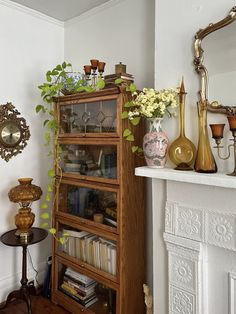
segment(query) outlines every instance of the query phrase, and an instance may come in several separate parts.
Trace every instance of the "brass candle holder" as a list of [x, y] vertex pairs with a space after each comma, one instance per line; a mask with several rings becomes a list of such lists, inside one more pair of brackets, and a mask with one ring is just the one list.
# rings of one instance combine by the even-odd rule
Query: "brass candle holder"
[[85, 74], [86, 84], [87, 86], [90, 85], [90, 82], [91, 78], [90, 80], [91, 71], [92, 67], [91, 69], [91, 65], [84, 65], [84, 70]]
[[104, 70], [106, 63], [98, 60], [96, 59], [91, 59], [90, 61], [91, 65], [84, 65], [84, 70], [85, 74], [86, 84], [87, 86], [91, 86], [94, 88], [96, 88], [97, 80], [97, 78], [102, 79], [103, 77]]
[[224, 147], [220, 145], [223, 137], [224, 128], [225, 124], [210, 124], [210, 126], [212, 133], [212, 138], [214, 138], [216, 145], [214, 148], [216, 148], [218, 157], [222, 160], [226, 160], [230, 158], [231, 154], [231, 147], [233, 147], [234, 157], [234, 171], [231, 173], [226, 175], [232, 176], [236, 176], [236, 116], [229, 116], [227, 117], [230, 129], [232, 133], [233, 138], [230, 140], [233, 141], [233, 144], [229, 144], [227, 147], [228, 149], [228, 153], [226, 157], [221, 156], [221, 154], [220, 149]]

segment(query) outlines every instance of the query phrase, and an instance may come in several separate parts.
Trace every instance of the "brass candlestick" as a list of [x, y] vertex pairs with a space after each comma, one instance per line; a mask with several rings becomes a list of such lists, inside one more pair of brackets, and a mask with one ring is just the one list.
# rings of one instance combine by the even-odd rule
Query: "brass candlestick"
[[224, 147], [220, 145], [223, 137], [223, 133], [225, 124], [212, 124], [210, 125], [212, 133], [212, 139], [213, 137], [217, 145], [213, 148], [216, 148], [218, 157], [223, 160], [227, 160], [230, 158], [231, 154], [231, 147], [233, 147], [234, 155], [234, 171], [231, 173], [226, 175], [232, 176], [236, 176], [236, 116], [229, 116], [227, 117], [229, 124], [230, 130], [232, 133], [233, 139], [230, 140], [233, 141], [233, 144], [229, 144], [227, 147], [228, 149], [228, 153], [226, 157], [221, 156], [221, 154], [220, 149]]

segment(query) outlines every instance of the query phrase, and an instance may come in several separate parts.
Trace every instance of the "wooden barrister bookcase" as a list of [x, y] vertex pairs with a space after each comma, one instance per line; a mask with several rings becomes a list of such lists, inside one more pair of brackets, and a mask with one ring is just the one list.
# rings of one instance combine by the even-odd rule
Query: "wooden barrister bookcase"
[[[69, 233], [68, 241], [63, 247], [54, 239], [53, 253], [52, 301], [62, 306], [72, 313], [103, 314], [140, 314], [145, 313], [143, 290], [142, 286], [145, 279], [144, 251], [145, 231], [145, 199], [144, 178], [134, 176], [134, 168], [141, 165], [143, 161], [140, 157], [132, 153], [130, 143], [123, 138], [123, 132], [127, 127], [127, 120], [122, 120], [121, 115], [124, 103], [129, 99], [129, 94], [123, 88], [114, 87], [91, 93], [80, 93], [56, 98], [55, 106], [60, 124], [59, 144], [62, 150], [61, 155], [61, 163], [62, 175], [57, 193], [55, 209], [53, 215], [54, 224], [57, 230]], [[69, 268], [93, 280], [91, 289], [84, 285], [85, 295], [81, 298], [81, 302], [63, 289]], [[143, 124], [133, 129], [136, 142], [141, 146], [144, 129]]]

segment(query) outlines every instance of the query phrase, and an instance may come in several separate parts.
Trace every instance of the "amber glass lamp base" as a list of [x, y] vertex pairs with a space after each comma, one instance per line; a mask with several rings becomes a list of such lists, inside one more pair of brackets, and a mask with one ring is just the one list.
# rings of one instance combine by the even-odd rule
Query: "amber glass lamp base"
[[26, 238], [30, 237], [32, 233], [31, 228], [34, 222], [35, 218], [35, 214], [31, 212], [31, 208], [27, 207], [24, 207], [19, 209], [19, 213], [15, 216], [15, 224], [17, 228], [15, 235], [21, 238]]

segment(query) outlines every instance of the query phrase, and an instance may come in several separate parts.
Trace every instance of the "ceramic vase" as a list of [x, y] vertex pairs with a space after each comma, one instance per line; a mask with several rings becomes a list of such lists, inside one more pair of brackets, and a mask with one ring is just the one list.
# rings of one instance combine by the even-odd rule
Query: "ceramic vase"
[[148, 167], [157, 168], [162, 168], [165, 166], [167, 157], [167, 152], [169, 140], [165, 132], [162, 131], [162, 125], [161, 127], [162, 118], [151, 118], [153, 119], [148, 119], [149, 123], [149, 132], [144, 136], [143, 143], [143, 149], [146, 162]]

